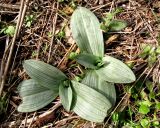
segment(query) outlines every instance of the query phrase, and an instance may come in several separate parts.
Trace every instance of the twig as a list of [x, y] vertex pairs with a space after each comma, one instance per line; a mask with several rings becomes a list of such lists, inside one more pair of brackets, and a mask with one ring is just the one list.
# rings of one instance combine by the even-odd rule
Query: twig
[[8, 45], [9, 39], [8, 35], [6, 38], [6, 43], [5, 48], [1, 62], [0, 73], [0, 84], [1, 82], [3, 73], [4, 69], [4, 68], [6, 57], [8, 54], [9, 46], [11, 45]]
[[[26, 127], [26, 123], [28, 118], [28, 113], [26, 113], [25, 122], [23, 127], [25, 128]], [[21, 126], [22, 125], [18, 126], [21, 127]]]
[[111, 2], [111, 6], [109, 10], [109, 13], [111, 13], [115, 2], [115, 0], [114, 0]]
[[55, 37], [55, 33], [57, 21], [58, 14], [57, 9], [58, 11], [59, 5], [57, 1], [57, 6], [56, 13], [53, 23], [52, 32], [52, 36], [50, 46], [48, 58], [47, 63], [49, 63], [51, 57], [52, 51], [53, 42]]
[[[94, 11], [92, 12], [94, 12], [105, 7], [106, 7], [110, 6], [113, 2], [114, 1], [107, 3], [107, 4], [95, 6], [96, 7], [91, 7], [90, 9]], [[116, 4], [120, 4], [130, 1], [128, 0], [121, 0], [116, 3]]]
[[61, 69], [61, 70], [64, 69], [64, 65], [66, 64], [68, 60], [67, 56], [76, 48], [76, 44], [74, 42], [69, 49], [63, 57], [60, 62], [59, 62], [57, 67]]
[[0, 7], [3, 8], [16, 9], [18, 10], [19, 9], [19, 5], [8, 4], [4, 4], [0, 3]]
[[23, 124], [27, 125], [31, 123], [32, 121], [33, 123], [32, 124], [35, 122], [39, 122], [37, 121], [45, 118], [51, 114], [58, 108], [62, 105], [61, 104], [60, 102], [57, 102], [53, 107], [44, 113], [38, 116], [35, 116], [33, 120], [33, 117], [26, 120], [26, 117], [24, 120], [20, 121], [14, 121], [5, 123], [0, 126], [3, 127], [14, 127], [18, 125], [25, 125]]
[[157, 39], [154, 37], [153, 30], [152, 28], [146, 20], [147, 19], [142, 18], [140, 14], [138, 12], [138, 14], [141, 19], [146, 25], [150, 32], [150, 34], [156, 43], [158, 47], [158, 45], [159, 43]]
[[8, 71], [11, 59], [14, 48], [15, 42], [17, 35], [17, 34], [19, 27], [20, 22], [23, 9], [24, 1], [25, 0], [22, 0], [21, 3], [19, 14], [19, 16], [17, 22], [16, 28], [14, 36], [12, 40], [11, 46], [8, 58], [5, 69], [3, 75], [1, 79], [2, 81], [1, 80], [0, 91], [0, 96], [2, 96], [3, 89], [5, 84], [6, 78]]
[[111, 2], [103, 5], [102, 5], [90, 8], [92, 9], [90, 10], [94, 10], [91, 12], [94, 12], [100, 9], [111, 5], [113, 3]]
[[59, 124], [64, 123], [70, 120], [79, 118], [79, 116], [71, 116], [73, 117], [68, 117], [56, 122], [55, 125]]
[[[42, 114], [38, 116], [34, 116], [34, 119], [33, 117], [28, 119], [27, 118], [26, 124], [30, 124], [32, 122], [38, 122], [38, 120], [42, 120], [41, 119], [46, 117], [51, 114], [58, 108], [62, 105], [61, 104], [59, 101], [58, 103], [54, 105], [51, 109]], [[25, 120], [23, 120], [22, 123], [23, 125], [25, 122]]]
[[29, 124], [28, 128], [30, 128], [33, 122], [37, 112], [35, 112], [30, 123]]
[[[17, 37], [19, 37], [19, 34], [24, 20], [24, 15], [25, 17], [26, 11], [28, 6], [29, 0], [25, 0], [27, 1], [24, 3], [24, 8], [22, 13], [21, 20], [19, 26], [19, 28], [17, 33]], [[11, 70], [10, 75], [11, 77], [11, 73], [13, 70], [16, 58], [17, 55], [19, 50], [20, 43], [19, 41], [18, 46], [13, 60], [12, 66], [10, 72]], [[10, 81], [12, 79], [9, 79], [9, 83]], [[9, 78], [11, 78], [10, 76]]]
[[17, 11], [0, 11], [0, 13], [5, 14], [5, 13], [8, 14], [17, 14], [19, 12]]
[[17, 37], [19, 37], [19, 34], [23, 23], [26, 12], [29, 2], [29, 0], [25, 0], [27, 1], [24, 3], [24, 8], [22, 13], [21, 18], [19, 25], [19, 28], [17, 33]]

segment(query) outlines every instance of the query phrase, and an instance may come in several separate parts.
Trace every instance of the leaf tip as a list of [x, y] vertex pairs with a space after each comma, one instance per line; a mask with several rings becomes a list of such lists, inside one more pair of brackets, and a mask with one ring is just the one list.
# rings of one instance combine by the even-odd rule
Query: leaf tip
[[136, 77], [132, 70], [131, 69], [130, 76], [128, 76], [128, 77], [130, 81], [127, 83], [131, 83], [135, 81], [136, 79]]

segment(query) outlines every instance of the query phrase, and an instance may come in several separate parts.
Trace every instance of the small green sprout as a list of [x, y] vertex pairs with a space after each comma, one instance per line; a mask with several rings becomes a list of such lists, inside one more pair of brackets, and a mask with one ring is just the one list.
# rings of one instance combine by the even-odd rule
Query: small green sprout
[[49, 32], [47, 32], [48, 37], [51, 38], [53, 34], [50, 30]]
[[141, 104], [139, 108], [139, 113], [144, 114], [146, 114], [150, 112], [150, 109], [148, 105], [142, 104]]
[[3, 33], [9, 36], [13, 37], [13, 36], [15, 32], [15, 26], [11, 25], [4, 27], [1, 31], [0, 33]]
[[143, 128], [147, 128], [148, 127], [149, 128], [150, 126], [150, 121], [146, 118], [145, 118], [141, 120], [140, 124], [141, 124]]
[[25, 18], [26, 27], [31, 27], [32, 24], [35, 19], [35, 16], [33, 15], [27, 15]]
[[106, 32], [111, 31], [119, 31], [123, 29], [127, 26], [127, 23], [125, 21], [119, 20], [114, 20], [115, 15], [123, 11], [121, 8], [117, 8], [116, 10], [109, 13], [107, 13], [107, 15], [103, 18], [103, 22], [102, 22], [100, 27], [101, 27], [102, 30]]
[[68, 58], [72, 60], [75, 59], [78, 54], [75, 52], [71, 52], [68, 57]]
[[118, 122], [119, 120], [119, 115], [116, 111], [112, 116], [112, 120], [115, 122]]
[[62, 29], [58, 32], [57, 37], [61, 39], [66, 37], [64, 36], [66, 35], [64, 29]]
[[160, 47], [159, 46], [157, 47], [151, 46], [153, 45], [146, 44], [142, 44], [141, 48], [142, 50], [142, 51], [139, 56], [140, 57], [147, 60], [149, 67], [152, 67], [153, 65], [157, 60], [160, 53]]

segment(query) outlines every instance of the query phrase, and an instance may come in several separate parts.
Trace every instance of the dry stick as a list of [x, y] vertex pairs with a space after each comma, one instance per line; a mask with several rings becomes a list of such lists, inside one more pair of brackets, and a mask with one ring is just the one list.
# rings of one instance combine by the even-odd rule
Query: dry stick
[[4, 4], [0, 3], [0, 7], [3, 8], [14, 9], [18, 10], [19, 9], [19, 5], [17, 4], [18, 5], [8, 4]]
[[[111, 2], [108, 3], [103, 5], [99, 5], [94, 7], [89, 8], [94, 11], [91, 12], [94, 12], [98, 10], [111, 5], [113, 3]], [[121, 0], [123, 1], [118, 1], [117, 4], [121, 4], [122, 3], [130, 1], [128, 0]]]
[[61, 104], [60, 102], [57, 102], [52, 108], [42, 114], [38, 116], [35, 116], [33, 119], [33, 117], [26, 120], [26, 117], [24, 120], [20, 121], [19, 120], [17, 121], [8, 122], [1, 125], [0, 126], [5, 127], [16, 127], [14, 126], [20, 125], [21, 126], [25, 124], [26, 125], [30, 125], [31, 121], [32, 123], [37, 122], [39, 121], [37, 120], [39, 120], [46, 117], [51, 114], [58, 108], [62, 105]]
[[21, 16], [21, 20], [19, 26], [18, 32], [17, 33], [17, 37], [19, 37], [19, 34], [23, 23], [26, 12], [29, 2], [29, 0], [26, 0], [24, 4], [24, 8]]
[[[19, 28], [17, 33], [17, 37], [19, 37], [19, 34], [23, 23], [25, 14], [28, 6], [29, 0], [26, 0], [25, 4], [24, 2], [24, 7], [22, 8], [24, 8], [22, 13], [21, 18], [19, 25]], [[11, 69], [10, 75], [11, 77], [11, 73], [13, 70], [14, 66], [16, 57], [19, 49], [20, 43], [19, 41], [18, 46], [14, 57], [13, 62]], [[10, 78], [10, 77], [9, 76], [9, 78]], [[10, 81], [10, 80], [9, 79], [9, 81]]]
[[[5, 65], [6, 56], [8, 55], [8, 50], [9, 50], [9, 47], [10, 45], [7, 45], [9, 41], [9, 37], [8, 36], [6, 37], [6, 44], [7, 46], [5, 46], [5, 50], [4, 50], [4, 53], [1, 61], [1, 67], [0, 67], [0, 82], [3, 74], [3, 71], [4, 71], [4, 65]], [[1, 83], [1, 82], [0, 83]]]
[[[34, 116], [34, 119], [33, 117], [28, 119], [27, 118], [26, 124], [30, 124], [31, 123], [36, 122], [36, 121], [48, 116], [49, 115], [55, 111], [55, 110], [61, 106], [61, 103], [59, 102], [57, 102], [51, 109], [42, 114], [38, 116]], [[21, 124], [24, 124], [25, 122], [25, 120], [23, 120]]]
[[[28, 113], [26, 113], [25, 122], [23, 127], [25, 128], [26, 127], [26, 123], [28, 118]], [[18, 126], [21, 127], [21, 126], [22, 125]]]
[[91, 10], [94, 9], [92, 12], [94, 12], [100, 9], [111, 5], [112, 2], [108, 3], [103, 5], [101, 5], [97, 7], [92, 7]]
[[49, 63], [51, 56], [53, 43], [55, 37], [56, 23], [57, 23], [58, 11], [57, 11], [59, 7], [58, 1], [57, 4], [56, 14], [53, 22], [54, 22], [53, 25], [52, 30], [53, 28], [52, 33], [52, 35], [50, 47], [49, 52], [47, 63]]
[[6, 78], [8, 71], [8, 70], [10, 63], [13, 51], [14, 47], [17, 34], [19, 27], [19, 26], [21, 19], [21, 15], [23, 10], [24, 0], [22, 0], [21, 3], [19, 14], [19, 15], [17, 23], [15, 32], [14, 36], [12, 40], [11, 46], [8, 58], [5, 69], [3, 74], [1, 83], [0, 88], [0, 96], [2, 96], [3, 89], [5, 84]]
[[[28, 128], [30, 128], [32, 124], [37, 113], [38, 112], [34, 112], [34, 114], [30, 123], [29, 124]], [[25, 127], [24, 126], [24, 128], [25, 128]]]
[[[139, 12], [135, 13], [138, 14], [138, 15], [143, 22], [147, 24], [146, 25], [150, 32], [150, 34], [158, 46], [159, 43], [155, 37], [154, 38], [153, 29], [152, 28], [146, 20], [147, 19], [145, 19], [141, 16]], [[134, 1], [129, 1], [132, 2]]]
[[[13, 61], [10, 72], [8, 80], [8, 83], [10, 83], [13, 77], [12, 76], [12, 72], [14, 68], [14, 65], [16, 60], [16, 56], [17, 56], [20, 45], [20, 41], [19, 40], [17, 47], [17, 49], [16, 49]], [[9, 88], [10, 90], [10, 87]]]
[[57, 67], [60, 68], [61, 66], [61, 64], [62, 66], [64, 62], [68, 60], [67, 56], [76, 48], [76, 44], [74, 42], [70, 47], [69, 49], [63, 57], [60, 62], [59, 62]]
[[63, 119], [56, 122], [55, 125], [63, 123], [73, 119], [81, 118], [78, 116], [71, 116], [73, 117], [68, 117]]
[[4, 13], [9, 14], [17, 14], [19, 12], [17, 11], [0, 11], [1, 14], [6, 14]]
[[143, 18], [142, 18], [140, 14], [138, 13], [140, 17], [142, 20], [143, 21], [146, 23], [147, 27], [150, 31], [150, 34], [156, 43], [158, 47], [159, 43], [158, 40], [154, 37], [153, 30], [152, 28], [147, 21]]
[[109, 13], [111, 13], [115, 2], [115, 0], [113, 0], [111, 3], [111, 7], [110, 8]]
[[39, 37], [40, 37], [38, 42], [37, 51], [36, 60], [40, 59], [39, 58], [41, 47], [43, 45], [43, 41], [42, 40], [44, 36], [45, 30], [45, 26], [46, 26], [48, 25], [44, 22], [47, 22], [48, 9], [43, 19], [42, 24], [43, 24], [41, 32]]

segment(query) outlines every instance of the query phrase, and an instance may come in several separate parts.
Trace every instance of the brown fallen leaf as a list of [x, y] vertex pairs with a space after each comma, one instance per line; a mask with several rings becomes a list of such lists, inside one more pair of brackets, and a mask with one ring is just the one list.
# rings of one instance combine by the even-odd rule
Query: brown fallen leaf
[[73, 13], [74, 9], [69, 6], [67, 6], [63, 8], [63, 12], [69, 15]]
[[113, 44], [111, 43], [115, 43], [112, 41], [115, 41], [118, 37], [120, 35], [116, 34], [112, 35], [114, 36], [109, 37], [107, 41], [105, 43], [107, 46]]

